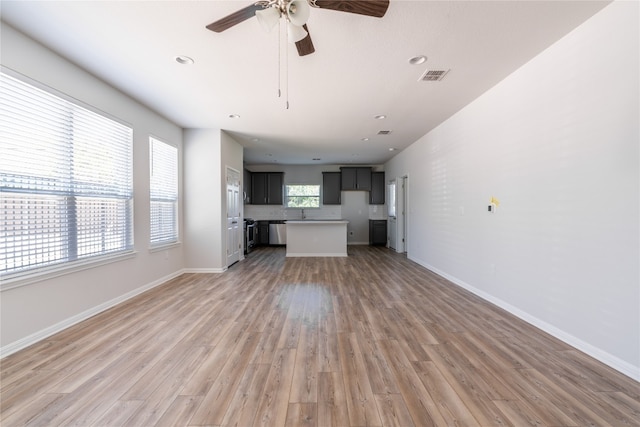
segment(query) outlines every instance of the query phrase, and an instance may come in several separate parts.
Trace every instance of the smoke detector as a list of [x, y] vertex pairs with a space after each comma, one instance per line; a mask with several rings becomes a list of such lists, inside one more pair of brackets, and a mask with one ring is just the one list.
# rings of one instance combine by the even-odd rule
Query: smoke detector
[[450, 70], [448, 69], [446, 70], [426, 70], [421, 76], [418, 80], [419, 81], [441, 81]]

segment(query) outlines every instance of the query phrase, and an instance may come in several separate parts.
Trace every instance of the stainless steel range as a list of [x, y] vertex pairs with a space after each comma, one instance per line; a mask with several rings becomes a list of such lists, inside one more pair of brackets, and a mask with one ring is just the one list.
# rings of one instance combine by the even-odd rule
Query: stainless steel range
[[244, 253], [248, 254], [256, 244], [256, 225], [257, 227], [256, 221], [250, 218], [244, 218]]

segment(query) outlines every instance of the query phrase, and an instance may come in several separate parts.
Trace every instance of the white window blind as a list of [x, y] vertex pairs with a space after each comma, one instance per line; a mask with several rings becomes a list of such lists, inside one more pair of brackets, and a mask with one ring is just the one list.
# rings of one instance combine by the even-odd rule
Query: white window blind
[[150, 215], [151, 221], [150, 242], [152, 246], [177, 242], [178, 238], [177, 216], [178, 198], [178, 153], [177, 148], [156, 139], [150, 137]]
[[81, 260], [96, 256], [133, 250], [132, 215], [132, 129], [111, 119], [1, 72], [0, 80], [0, 275], [29, 271], [39, 267]]

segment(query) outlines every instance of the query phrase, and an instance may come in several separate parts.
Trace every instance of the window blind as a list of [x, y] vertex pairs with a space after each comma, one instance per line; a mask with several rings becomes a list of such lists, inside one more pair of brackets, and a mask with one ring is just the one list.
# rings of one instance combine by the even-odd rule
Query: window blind
[[1, 72], [0, 73], [0, 274], [23, 272], [40, 267], [79, 260], [101, 255], [133, 250], [132, 129], [109, 118]]
[[150, 142], [150, 213], [150, 242], [152, 246], [177, 242], [178, 238], [177, 215], [178, 193], [178, 153], [177, 148], [151, 137]]

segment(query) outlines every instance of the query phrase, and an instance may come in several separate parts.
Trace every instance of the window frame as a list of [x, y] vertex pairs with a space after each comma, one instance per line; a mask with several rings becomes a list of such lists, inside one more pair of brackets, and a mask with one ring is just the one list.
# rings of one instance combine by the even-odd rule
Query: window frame
[[[287, 209], [320, 209], [322, 205], [321, 202], [322, 186], [319, 184], [284, 184], [284, 207]], [[310, 187], [317, 187], [317, 195], [295, 196], [292, 197], [314, 197], [317, 201], [317, 206], [289, 206], [290, 197], [289, 194], [289, 187], [301, 187], [299, 186]]]
[[[50, 261], [32, 263], [0, 272], [1, 281], [0, 290], [5, 290], [97, 266], [130, 258], [136, 254], [134, 239], [133, 135], [133, 126], [122, 120], [44, 84], [0, 65], [0, 73], [10, 79], [31, 87], [37, 92], [43, 92], [42, 102], [57, 98], [60, 106], [50, 112], [66, 111], [75, 117], [64, 119], [74, 123], [76, 114], [104, 123], [113, 122], [113, 128], [107, 127], [109, 133], [123, 131], [125, 136], [118, 143], [125, 143], [118, 150], [126, 156], [116, 162], [117, 169], [108, 169], [120, 172], [121, 183], [125, 187], [117, 187], [119, 194], [108, 200], [123, 204], [121, 213], [125, 219], [118, 223], [123, 226], [117, 234], [121, 242], [113, 251], [105, 246], [98, 252], [87, 252], [83, 255], [76, 255], [79, 249], [78, 234], [83, 231], [76, 226], [81, 217], [65, 220], [65, 230], [69, 236], [65, 236], [61, 247], [65, 254]], [[75, 211], [75, 204], [88, 198], [107, 197], [106, 187], [102, 184], [97, 192], [72, 190], [54, 193], [52, 198], [65, 199], [71, 207], [60, 211], [68, 217], [69, 209]], [[40, 197], [51, 193], [42, 188], [14, 187], [6, 186], [11, 181], [0, 182], [1, 194], [14, 194], [18, 197], [26, 197], [30, 194]], [[52, 148], [67, 150], [76, 160], [82, 143], [69, 137]], [[94, 233], [104, 233], [104, 226], [100, 226], [89, 232], [89, 236], [98, 236]], [[27, 234], [25, 242], [30, 246], [34, 238], [34, 234]], [[36, 181], [48, 178], [24, 173], [25, 177], [34, 177]], [[63, 163], [48, 162], [53, 167], [60, 168]], [[110, 136], [100, 133], [98, 138], [110, 140]], [[18, 221], [24, 221], [25, 212], [21, 214]], [[6, 246], [6, 255], [14, 250]], [[9, 114], [20, 110], [7, 109]], [[64, 221], [58, 216], [54, 216], [56, 221]], [[91, 202], [93, 207], [88, 209], [96, 209], [95, 202]], [[12, 175], [8, 168], [6, 178]], [[72, 180], [73, 187], [79, 184]], [[51, 232], [45, 227], [44, 232]], [[9, 262], [10, 258], [4, 258]]]
[[[149, 248], [151, 252], [160, 250], [180, 244], [179, 209], [180, 189], [179, 185], [180, 181], [179, 152], [178, 147], [159, 138], [151, 134], [148, 139], [149, 143], [149, 236]], [[154, 162], [153, 149], [154, 142], [175, 150], [175, 197], [157, 197], [156, 202], [173, 203], [174, 228], [172, 237], [159, 240], [152, 240], [153, 235], [154, 219], [153, 210], [154, 198], [153, 193], [154, 191], [153, 184]]]

